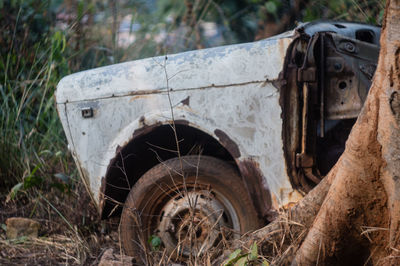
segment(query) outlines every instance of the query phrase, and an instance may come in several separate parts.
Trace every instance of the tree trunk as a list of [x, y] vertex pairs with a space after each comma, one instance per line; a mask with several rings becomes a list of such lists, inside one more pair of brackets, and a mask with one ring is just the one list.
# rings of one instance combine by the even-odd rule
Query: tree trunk
[[241, 246], [248, 246], [256, 240], [261, 246], [264, 254], [272, 257], [272, 264], [285, 265], [289, 264], [296, 265], [374, 265], [378, 264], [391, 265], [400, 265], [400, 0], [387, 0], [381, 38], [381, 50], [377, 70], [368, 97], [346, 144], [346, 149], [337, 163], [324, 180], [294, 207], [271, 224], [246, 238]]
[[330, 177], [333, 181], [317, 215], [306, 237], [296, 254], [293, 264], [303, 265], [344, 263], [348, 264], [372, 262], [372, 264], [400, 264], [400, 233], [399, 229], [400, 211], [400, 103], [400, 0], [388, 0], [385, 12], [384, 24], [382, 28], [380, 57], [373, 83], [363, 109], [347, 141], [345, 151], [335, 167], [336, 171], [329, 173]]

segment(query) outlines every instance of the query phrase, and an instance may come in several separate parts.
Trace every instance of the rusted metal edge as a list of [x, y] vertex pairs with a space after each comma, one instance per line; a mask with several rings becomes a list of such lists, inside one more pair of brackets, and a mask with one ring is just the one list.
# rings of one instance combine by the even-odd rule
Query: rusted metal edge
[[[301, 31], [296, 31], [295, 37], [292, 43], [288, 48], [283, 69], [278, 78], [283, 82], [276, 82], [276, 86], [279, 86], [281, 92], [280, 99], [280, 104], [282, 108], [282, 116], [283, 126], [282, 131], [283, 147], [287, 172], [292, 187], [304, 195], [313, 188], [306, 181], [307, 178], [315, 183], [319, 182], [321, 178], [313, 174], [314, 164], [313, 158], [309, 157], [307, 153], [308, 123], [309, 118], [307, 117], [308, 113], [309, 97], [308, 82], [316, 82], [316, 74], [313, 66], [312, 76], [306, 73], [310, 66], [310, 62], [314, 60], [312, 52], [314, 46], [320, 35], [318, 32], [311, 36]], [[302, 42], [307, 43], [307, 49], [303, 51], [302, 64], [299, 62], [294, 63], [297, 52], [295, 48]], [[300, 95], [300, 91], [303, 91], [303, 96]]]
[[219, 129], [215, 129], [214, 133], [218, 138], [223, 147], [225, 147], [232, 156], [234, 158], [239, 158], [241, 155], [240, 150], [238, 146], [226, 133]]
[[226, 133], [219, 129], [215, 129], [214, 133], [218, 138], [223, 147], [228, 151], [235, 160], [244, 184], [261, 221], [267, 223], [271, 221], [275, 218], [275, 214], [272, 209], [272, 201], [271, 194], [267, 186], [263, 180], [266, 180], [260, 169], [259, 164], [255, 161], [250, 159], [246, 159], [242, 160], [238, 159], [241, 155], [240, 150], [238, 146]]
[[271, 194], [267, 186], [263, 181], [265, 179], [263, 175], [257, 162], [250, 159], [244, 160], [236, 160], [244, 183], [251, 199], [256, 210], [259, 215], [259, 219], [265, 223], [269, 223], [276, 217], [276, 213], [272, 208], [272, 201]]
[[305, 194], [305, 191], [302, 190], [302, 186], [298, 176], [298, 172], [295, 165], [296, 159], [296, 153], [299, 148], [300, 142], [300, 118], [299, 95], [297, 81], [297, 67], [293, 61], [295, 49], [295, 47], [302, 39], [306, 39], [308, 36], [296, 30], [292, 43], [288, 47], [282, 71], [280, 72], [278, 80], [273, 83], [280, 91], [280, 97], [279, 101], [282, 111], [281, 115], [282, 121], [282, 132], [283, 148], [287, 173], [290, 181], [293, 188], [298, 190], [300, 193]]
[[[275, 214], [272, 210], [272, 201], [270, 192], [267, 186], [263, 181], [264, 177], [257, 163], [251, 159], [243, 160], [238, 159], [241, 154], [238, 145], [225, 133], [221, 130], [217, 129], [214, 132], [222, 146], [228, 151], [234, 159], [250, 197], [256, 209], [260, 216], [259, 218], [265, 222], [269, 222], [273, 220]], [[115, 157], [110, 160], [105, 176], [101, 178], [101, 184], [99, 196], [99, 203], [100, 217], [105, 218], [103, 215], [106, 199], [111, 195], [106, 195], [107, 182], [107, 178], [109, 175], [110, 170], [119, 158], [119, 155], [126, 146], [132, 141], [137, 138], [145, 135], [160, 126], [168, 123], [159, 122], [150, 126], [146, 124], [144, 118], [139, 120], [143, 126], [133, 132], [132, 137], [121, 146], [117, 145], [115, 153]], [[189, 122], [185, 120], [175, 120], [174, 123], [181, 125], [189, 125]]]
[[[101, 177], [101, 183], [99, 197], [99, 209], [100, 217], [103, 217], [103, 211], [105, 206], [105, 202], [107, 198], [106, 192], [107, 184], [107, 178], [109, 175], [110, 170], [115, 164], [118, 159], [120, 154], [125, 147], [132, 141], [141, 136], [143, 136], [149, 133], [153, 130], [160, 126], [173, 122], [171, 121], [163, 122], [158, 122], [151, 125], [147, 125], [145, 121], [144, 117], [140, 118], [140, 123], [142, 127], [137, 129], [133, 132], [131, 137], [125, 142], [120, 146], [119, 144], [116, 148], [115, 155], [110, 161], [107, 167], [105, 176]], [[189, 121], [181, 119], [173, 121], [175, 124], [184, 125], [189, 125]]]

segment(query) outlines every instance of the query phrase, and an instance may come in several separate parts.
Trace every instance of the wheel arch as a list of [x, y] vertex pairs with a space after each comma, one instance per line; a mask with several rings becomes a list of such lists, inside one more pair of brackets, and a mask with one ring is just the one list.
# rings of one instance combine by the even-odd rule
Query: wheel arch
[[[102, 178], [99, 193], [99, 208], [102, 219], [115, 215], [119, 215], [123, 204], [132, 186], [146, 172], [161, 161], [177, 157], [171, 150], [175, 144], [175, 140], [172, 128], [172, 121], [166, 117], [171, 113], [158, 113], [140, 117], [128, 126], [116, 137], [111, 149], [115, 151], [103, 165], [107, 167]], [[182, 110], [176, 110], [175, 115], [175, 124], [178, 136], [181, 141], [180, 146], [182, 155], [191, 154], [201, 154], [215, 157], [231, 163], [239, 172], [249, 193], [255, 207], [261, 218], [268, 218], [271, 208], [271, 194], [265, 183], [265, 179], [257, 163], [246, 156], [246, 150], [228, 134], [228, 130], [214, 125], [211, 120], [203, 120], [196, 115]]]

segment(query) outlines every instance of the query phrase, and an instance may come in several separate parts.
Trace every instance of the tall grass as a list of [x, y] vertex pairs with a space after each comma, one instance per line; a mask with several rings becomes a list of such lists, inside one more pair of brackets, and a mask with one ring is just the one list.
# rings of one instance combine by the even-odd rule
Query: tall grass
[[[65, 36], [59, 31], [51, 33], [49, 28], [38, 32], [33, 31], [32, 27], [36, 27], [38, 22], [36, 16], [41, 13], [40, 7], [35, 10], [33, 15], [29, 15], [33, 7], [15, 6], [14, 8], [10, 6], [9, 23], [9, 31], [13, 34], [3, 35], [0, 63], [0, 187], [7, 188], [19, 182], [24, 182], [31, 185], [38, 185], [43, 181], [43, 177], [51, 170], [64, 171], [67, 164], [68, 156], [63, 156], [67, 153], [65, 138], [56, 111], [53, 97], [56, 85], [60, 78], [68, 72], [66, 60], [63, 54], [65, 47]], [[41, 19], [48, 23], [47, 18]], [[32, 174], [35, 168], [35, 175]]]

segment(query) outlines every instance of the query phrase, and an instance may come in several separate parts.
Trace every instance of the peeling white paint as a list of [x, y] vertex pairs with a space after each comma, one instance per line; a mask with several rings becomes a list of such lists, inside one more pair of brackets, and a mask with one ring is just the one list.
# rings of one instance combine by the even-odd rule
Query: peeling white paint
[[[163, 57], [159, 57], [124, 63], [77, 73], [66, 77], [59, 83], [56, 98], [61, 120], [74, 156], [86, 179], [94, 198], [98, 203], [101, 178], [105, 176], [108, 165], [115, 154], [117, 147], [123, 145], [131, 138], [134, 131], [142, 127], [141, 119], [145, 119], [147, 125], [171, 122], [171, 111], [166, 90], [165, 66], [168, 74], [175, 119], [189, 121], [190, 125], [218, 139], [213, 132], [217, 129], [222, 130], [239, 146], [241, 156], [239, 160], [251, 159], [258, 163], [264, 177], [264, 182], [273, 195], [275, 209], [301, 197], [293, 190], [286, 172], [283, 152], [281, 108], [279, 104], [280, 93], [272, 83], [282, 70], [286, 51], [292, 40], [291, 33], [258, 42], [207, 49], [168, 56], [167, 60]], [[82, 118], [81, 108], [91, 107], [95, 113], [93, 118]], [[188, 107], [180, 102], [189, 96], [191, 101]]]

